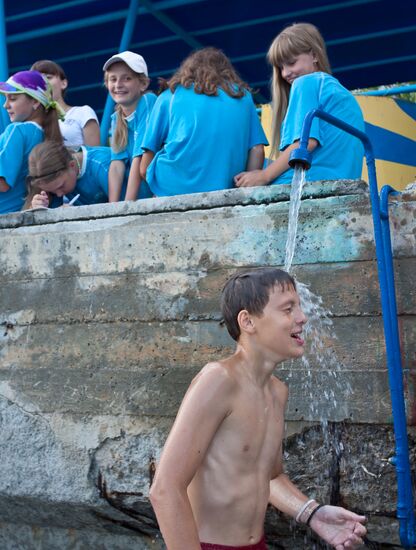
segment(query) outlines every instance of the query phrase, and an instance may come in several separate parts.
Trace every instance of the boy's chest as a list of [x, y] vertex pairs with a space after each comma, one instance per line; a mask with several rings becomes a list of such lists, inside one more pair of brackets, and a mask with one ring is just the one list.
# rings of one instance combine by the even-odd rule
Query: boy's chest
[[243, 457], [248, 466], [252, 462], [262, 462], [266, 467], [269, 463], [274, 464], [277, 454], [280, 449], [284, 431], [284, 424], [283, 413], [275, 403], [245, 403], [233, 410], [233, 413], [227, 418], [226, 432], [228, 432], [227, 438], [232, 444], [233, 452]]

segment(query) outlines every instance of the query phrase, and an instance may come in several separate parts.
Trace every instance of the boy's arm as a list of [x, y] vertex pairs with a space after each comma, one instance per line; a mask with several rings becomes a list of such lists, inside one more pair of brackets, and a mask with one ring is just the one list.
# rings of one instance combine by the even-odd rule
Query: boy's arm
[[[360, 516], [341, 507], [326, 505], [316, 509], [311, 518], [309, 525], [321, 538], [338, 550], [357, 548], [364, 543], [362, 539], [366, 533], [366, 529], [363, 524], [366, 520], [365, 516]], [[282, 446], [281, 444], [276, 459], [275, 476], [270, 483], [270, 493], [269, 502], [278, 509], [292, 518], [296, 518], [309, 499], [293, 484], [283, 470]], [[309, 515], [307, 511], [301, 515], [300, 521], [304, 518], [304, 522], [308, 519]], [[283, 397], [285, 409], [287, 400], [287, 393]]]
[[129, 174], [125, 199], [127, 201], [131, 200], [135, 201], [138, 197], [138, 195], [140, 188], [141, 179], [140, 172], [141, 156], [137, 156], [133, 158]]
[[[363, 524], [366, 522], [365, 516], [358, 515], [350, 511], [338, 506], [326, 505], [318, 508], [314, 513], [308, 525], [314, 532], [326, 542], [338, 550], [359, 548], [363, 543], [363, 538], [366, 533], [366, 529]], [[304, 505], [308, 502], [308, 498], [291, 482], [287, 475], [282, 472], [270, 482], [270, 497], [269, 502], [281, 511], [293, 518], [295, 518]], [[306, 511], [306, 515], [305, 522], [309, 515]], [[312, 509], [317, 505], [313, 504]]]
[[213, 364], [205, 367], [192, 383], [185, 396], [172, 429], [165, 445], [150, 493], [150, 499], [156, 514], [165, 543], [169, 550], [200, 550], [200, 543], [196, 524], [187, 492], [187, 488], [204, 460], [208, 448], [219, 426], [229, 413], [231, 397], [234, 386], [224, 368], [219, 364]]
[[120, 196], [125, 172], [125, 166], [124, 161], [120, 160], [112, 160], [110, 165], [108, 178], [108, 182], [109, 202], [116, 202], [120, 200]]

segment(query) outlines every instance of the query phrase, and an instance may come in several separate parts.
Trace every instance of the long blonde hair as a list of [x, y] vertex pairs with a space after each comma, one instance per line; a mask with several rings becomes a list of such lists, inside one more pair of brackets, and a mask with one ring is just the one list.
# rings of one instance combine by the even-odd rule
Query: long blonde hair
[[[114, 111], [117, 113], [114, 133], [112, 137], [111, 144], [112, 149], [116, 152], [119, 152], [123, 150], [127, 147], [128, 139], [128, 126], [121, 105], [117, 104]], [[127, 64], [123, 62], [134, 77], [135, 77], [143, 84], [144, 90], [150, 85], [150, 79], [143, 73], [135, 73]], [[108, 77], [111, 66], [105, 71], [104, 80], [105, 85], [108, 89]], [[142, 95], [141, 93], [138, 100], [139, 100]]]
[[278, 154], [280, 139], [280, 131], [282, 123], [287, 111], [290, 88], [290, 84], [283, 79], [280, 67], [285, 63], [297, 56], [303, 53], [313, 53], [316, 59], [316, 70], [331, 74], [331, 69], [327, 54], [324, 40], [318, 29], [314, 25], [307, 23], [296, 23], [286, 28], [277, 35], [270, 46], [267, 56], [269, 62], [273, 68], [273, 72], [271, 84], [272, 102], [272, 142], [271, 147], [273, 157]]

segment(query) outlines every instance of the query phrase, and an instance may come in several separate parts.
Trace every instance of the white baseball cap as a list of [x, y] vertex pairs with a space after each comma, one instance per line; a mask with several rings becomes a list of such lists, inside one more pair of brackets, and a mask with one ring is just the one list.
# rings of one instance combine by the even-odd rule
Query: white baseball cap
[[103, 71], [105, 71], [113, 64], [117, 62], [123, 62], [127, 64], [134, 72], [148, 76], [148, 72], [146, 63], [143, 57], [136, 53], [129, 51], [125, 51], [114, 55], [108, 59], [105, 63], [103, 67]]

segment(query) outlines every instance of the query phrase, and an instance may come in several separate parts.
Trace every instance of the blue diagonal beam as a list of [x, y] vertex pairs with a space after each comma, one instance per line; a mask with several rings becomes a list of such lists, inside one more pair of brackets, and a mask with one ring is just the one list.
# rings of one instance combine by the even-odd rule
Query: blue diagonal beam
[[284, 12], [266, 17], [241, 21], [234, 23], [222, 25], [210, 28], [202, 29], [198, 31], [192, 32], [192, 36], [197, 36], [240, 28], [273, 22], [281, 20], [293, 20], [297, 18], [322, 13], [364, 5], [372, 3], [377, 3], [381, 0], [346, 0], [348, 1], [338, 2], [316, 7], [304, 8], [300, 10]]
[[[139, 0], [130, 0], [130, 2], [120, 43], [119, 52], [126, 50], [129, 46], [132, 37], [139, 5]], [[107, 143], [110, 125], [111, 115], [114, 109], [114, 101], [108, 92], [100, 129], [100, 140], [102, 145], [106, 145]]]
[[[269, 23], [274, 21], [291, 19], [315, 14], [379, 2], [381, 0], [349, 0], [310, 8], [288, 12], [285, 12], [272, 16], [243, 21], [231, 24], [208, 28], [193, 32], [188, 34], [194, 37], [217, 32], [250, 26], [255, 26], [264, 23]], [[14, 43], [54, 34], [56, 34], [115, 21], [119, 19], [125, 19], [128, 11], [124, 9], [59, 24], [14, 34], [7, 38], [8, 43]], [[183, 5], [207, 1], [205, 0], [167, 0], [164, 2], [159, 2], [152, 7], [158, 11]]]
[[[335, 74], [342, 72], [351, 71], [366, 68], [383, 65], [393, 64], [407, 62], [412, 61], [416, 61], [416, 55], [408, 55], [410, 56], [405, 56], [389, 58], [385, 58], [380, 60], [375, 60], [367, 62], [348, 65], [332, 68], [332, 72]], [[257, 87], [266, 85], [271, 82], [268, 80], [263, 80], [252, 83], [251, 86], [255, 86]]]
[[[7, 53], [6, 34], [5, 19], [4, 0], [0, 0], [0, 81], [5, 81], [8, 77], [8, 58]], [[6, 111], [2, 105], [0, 108], [0, 132], [2, 132], [9, 123], [10, 121]], [[0, 104], [3, 105], [3, 99]]]
[[142, 0], [143, 7], [146, 7], [147, 11], [153, 15], [157, 19], [165, 26], [186, 43], [192, 48], [197, 49], [203, 47], [203, 44], [193, 37], [179, 25], [173, 21], [174, 20], [161, 11], [155, 6], [154, 6], [150, 0]]
[[[369, 40], [402, 34], [416, 32], [416, 24], [411, 26], [402, 27], [358, 35], [349, 36], [342, 38], [330, 40], [325, 40], [328, 47], [335, 45], [358, 42], [359, 41]], [[113, 55], [115, 52], [114, 48], [107, 48], [105, 49], [91, 51], [80, 54], [62, 57], [54, 59], [58, 63], [63, 64], [95, 57]], [[173, 35], [161, 38], [133, 43], [130, 46], [131, 49], [140, 48], [176, 41], [180, 39], [177, 35]], [[231, 58], [232, 63], [243, 61], [264, 58], [267, 54], [266, 50], [259, 53], [236, 57]], [[28, 69], [26, 64], [21, 66], [15, 66], [11, 68], [11, 73]], [[168, 69], [165, 74], [170, 74], [176, 69]], [[194, 33], [188, 33], [192, 36]]]
[[[38, 28], [20, 33], [15, 33], [7, 37], [7, 43], [14, 43], [55, 34], [76, 30], [82, 28], [89, 27], [116, 21], [121, 19], [125, 20], [128, 14], [128, 10], [125, 9], [108, 12], [102, 14], [74, 20], [42, 28]], [[172, 7], [176, 7], [181, 5], [192, 4], [207, 1], [205, 0], [170, 0], [172, 1], [159, 2], [154, 9], [167, 9]], [[142, 9], [137, 12], [147, 13], [147, 9]]]

